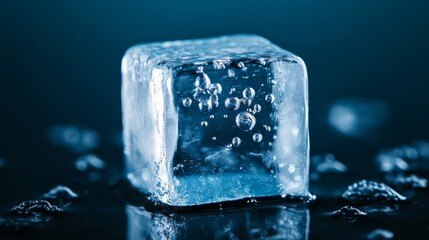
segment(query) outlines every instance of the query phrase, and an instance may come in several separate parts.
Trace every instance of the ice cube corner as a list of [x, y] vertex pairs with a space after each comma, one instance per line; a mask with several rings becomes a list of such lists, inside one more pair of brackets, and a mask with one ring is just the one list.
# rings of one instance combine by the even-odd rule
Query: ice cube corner
[[135, 187], [148, 194], [154, 199], [173, 206], [188, 206], [270, 196], [305, 196], [308, 192], [309, 143], [308, 116], [307, 74], [305, 65], [301, 58], [273, 44], [264, 38], [256, 35], [232, 35], [212, 38], [142, 44], [131, 47], [126, 53], [122, 62], [122, 99], [124, 146], [126, 177]]

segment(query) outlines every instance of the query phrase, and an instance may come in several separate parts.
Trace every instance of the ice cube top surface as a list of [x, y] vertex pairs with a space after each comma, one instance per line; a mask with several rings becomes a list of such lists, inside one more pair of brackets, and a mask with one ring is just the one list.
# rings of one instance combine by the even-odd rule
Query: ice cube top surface
[[197, 205], [256, 197], [295, 195], [300, 196], [307, 194], [308, 178], [307, 76], [304, 63], [300, 58], [274, 45], [262, 37], [251, 35], [233, 35], [214, 38], [137, 45], [128, 50], [123, 60], [122, 69], [123, 78], [122, 95], [125, 152], [127, 178], [137, 187], [160, 201], [171, 205], [182, 206]]

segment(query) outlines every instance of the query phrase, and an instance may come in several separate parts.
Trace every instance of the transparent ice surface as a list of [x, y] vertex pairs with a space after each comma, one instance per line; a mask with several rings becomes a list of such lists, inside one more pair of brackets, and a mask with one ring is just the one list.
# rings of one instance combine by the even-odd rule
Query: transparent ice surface
[[295, 240], [308, 239], [309, 219], [309, 212], [307, 208], [301, 206], [293, 207], [276, 206], [272, 207], [255, 209], [251, 211], [246, 210], [226, 212], [222, 214], [188, 214], [168, 216], [149, 212], [142, 208], [127, 205], [126, 209], [128, 225], [127, 236], [129, 240], [140, 239], [174, 239], [178, 240], [185, 239], [286, 239]]
[[307, 195], [308, 181], [308, 152], [309, 148], [307, 104], [307, 78], [305, 64], [300, 58], [274, 45], [264, 38], [253, 35], [233, 35], [216, 38], [144, 44], [131, 47], [125, 55], [122, 64], [122, 96], [126, 174], [132, 184], [150, 195], [155, 199], [171, 205], [180, 206], [196, 205], [255, 197], [286, 195], [301, 196]]

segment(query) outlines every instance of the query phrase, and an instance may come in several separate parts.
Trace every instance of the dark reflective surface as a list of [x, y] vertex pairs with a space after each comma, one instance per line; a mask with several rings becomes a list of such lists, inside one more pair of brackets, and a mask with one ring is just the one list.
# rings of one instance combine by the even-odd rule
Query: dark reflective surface
[[[144, 215], [140, 208], [129, 217], [132, 207], [126, 206], [113, 186], [122, 177], [123, 169], [122, 149], [118, 144], [118, 135], [121, 130], [120, 85], [120, 61], [126, 49], [135, 43], [202, 37], [245, 32], [260, 34], [286, 49], [296, 53], [306, 61], [309, 73], [311, 153], [316, 154], [332, 153], [349, 168], [347, 173], [320, 177], [319, 181], [311, 183], [311, 191], [319, 198], [309, 206], [309, 239], [361, 239], [377, 228], [389, 229], [399, 239], [427, 238], [429, 231], [428, 190], [396, 189], [409, 200], [398, 205], [355, 206], [369, 214], [352, 223], [345, 222], [329, 215], [348, 203], [340, 197], [348, 185], [361, 179], [368, 179], [388, 183], [373, 161], [380, 149], [407, 144], [419, 139], [429, 139], [429, 125], [427, 57], [429, 53], [429, 4], [425, 1], [307, 1], [293, 2], [227, 1], [222, 0], [213, 2], [184, 1], [126, 1], [43, 1], [5, 0], [0, 3], [0, 158], [4, 159], [0, 164], [0, 212], [2, 216], [12, 207], [24, 201], [42, 198], [42, 194], [60, 184], [68, 186], [80, 196], [63, 214], [47, 222], [15, 232], [1, 233], [0, 238], [53, 239], [67, 238], [92, 239], [125, 239], [136, 225], [136, 235], [151, 228], [138, 223]], [[364, 135], [345, 135], [328, 122], [331, 107], [339, 100], [352, 97], [372, 101], [381, 101], [389, 110], [388, 118], [377, 125], [370, 124]], [[228, 217], [233, 224], [234, 233], [244, 237], [253, 223], [264, 229], [265, 224], [252, 219], [266, 219], [276, 225], [283, 214], [289, 215], [288, 208], [265, 211], [260, 210], [196, 217], [202, 226], [220, 226], [206, 231], [222, 231]], [[56, 124], [70, 124], [94, 129], [99, 135], [99, 147], [86, 152], [72, 151], [50, 144], [48, 135], [49, 129]], [[81, 172], [75, 167], [75, 160], [83, 154], [94, 154], [105, 162], [105, 168]], [[157, 217], [170, 223], [183, 221], [188, 228], [199, 227], [192, 216], [167, 218]], [[417, 168], [409, 172], [428, 178], [427, 168]], [[177, 226], [177, 234], [189, 234]], [[250, 220], [243, 216], [253, 216]]]

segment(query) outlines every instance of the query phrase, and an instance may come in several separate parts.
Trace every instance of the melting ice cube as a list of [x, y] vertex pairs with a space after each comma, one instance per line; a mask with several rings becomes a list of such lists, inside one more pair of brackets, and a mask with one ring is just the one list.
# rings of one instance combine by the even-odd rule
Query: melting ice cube
[[183, 206], [196, 205], [255, 197], [287, 195], [303, 196], [307, 194], [308, 182], [308, 150], [307, 79], [305, 63], [298, 57], [278, 47], [262, 37], [251, 35], [234, 35], [215, 38], [136, 45], [128, 50], [122, 62], [122, 97], [126, 174], [132, 184], [156, 199], [170, 205]]

